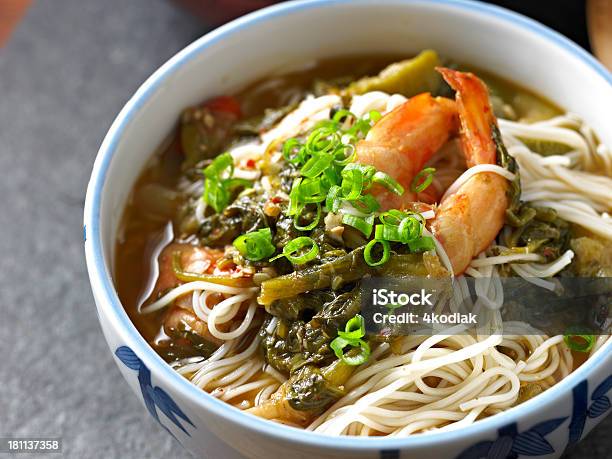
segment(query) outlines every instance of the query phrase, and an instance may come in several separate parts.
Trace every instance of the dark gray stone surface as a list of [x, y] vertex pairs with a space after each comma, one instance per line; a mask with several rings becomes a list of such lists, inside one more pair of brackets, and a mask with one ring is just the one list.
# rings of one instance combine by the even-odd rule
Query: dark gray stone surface
[[[110, 356], [98, 324], [86, 274], [82, 246], [82, 209], [87, 180], [98, 146], [117, 112], [140, 83], [171, 55], [205, 31], [205, 27], [163, 0], [37, 0], [7, 46], [0, 53], [0, 258], [0, 436], [63, 436], [65, 457], [81, 458], [184, 458], [191, 457], [148, 416], [121, 377]], [[610, 417], [568, 458], [610, 458], [612, 416]]]

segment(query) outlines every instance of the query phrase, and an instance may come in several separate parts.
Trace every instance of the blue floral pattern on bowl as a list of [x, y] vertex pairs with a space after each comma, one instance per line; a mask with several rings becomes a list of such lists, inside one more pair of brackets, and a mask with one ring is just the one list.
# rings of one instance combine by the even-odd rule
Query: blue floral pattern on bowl
[[519, 455], [530, 456], [538, 456], [553, 453], [555, 450], [545, 437], [552, 432], [565, 421], [568, 417], [563, 417], [542, 422], [523, 432], [519, 433], [517, 428], [517, 424], [513, 423], [499, 429], [497, 439], [493, 441], [489, 441], [481, 442], [469, 448], [459, 455], [456, 459], [517, 459]]
[[[563, 424], [569, 417], [562, 417], [549, 420], [537, 424], [524, 432], [519, 433], [515, 422], [498, 430], [498, 436], [496, 440], [480, 442], [468, 448], [458, 455], [456, 459], [516, 459], [520, 456], [532, 457], [555, 453], [555, 449], [545, 437]], [[587, 419], [600, 417], [611, 408], [612, 404], [607, 394], [612, 388], [612, 374], [597, 386], [591, 395], [591, 405], [588, 401], [588, 381], [584, 380], [572, 389], [573, 403], [567, 447], [574, 445], [581, 439]]]
[[569, 433], [568, 446], [574, 445], [581, 439], [587, 418], [593, 419], [603, 415], [611, 406], [610, 398], [606, 395], [612, 388], [612, 375], [610, 375], [600, 384], [596, 387], [591, 396], [592, 402], [589, 406], [588, 399], [588, 381], [584, 380], [572, 389], [573, 401], [572, 419], [569, 426]]
[[162, 388], [153, 386], [151, 380], [151, 373], [149, 369], [133, 351], [129, 346], [121, 346], [116, 349], [115, 354], [124, 365], [134, 371], [138, 371], [138, 379], [145, 406], [153, 418], [167, 431], [174, 437], [172, 433], [161, 421], [157, 409], [158, 409], [181, 430], [187, 435], [192, 436], [185, 428], [180, 419], [195, 428], [194, 424], [172, 399]]

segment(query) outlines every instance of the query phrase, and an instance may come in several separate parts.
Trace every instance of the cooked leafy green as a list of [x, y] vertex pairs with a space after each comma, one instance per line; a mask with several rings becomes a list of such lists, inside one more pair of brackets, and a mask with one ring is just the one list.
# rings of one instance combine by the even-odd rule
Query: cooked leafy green
[[339, 387], [331, 383], [324, 375], [322, 370], [315, 366], [310, 365], [301, 368], [292, 378], [286, 396], [287, 400], [291, 407], [297, 410], [304, 411], [321, 411], [341, 397], [344, 393]]
[[198, 235], [203, 245], [217, 247], [224, 246], [229, 244], [240, 235], [260, 229], [268, 227], [270, 224], [263, 210], [263, 198], [255, 193], [249, 193], [237, 199], [220, 213], [215, 213], [205, 218], [199, 229]]
[[[349, 319], [359, 312], [361, 305], [359, 290], [355, 289], [351, 292], [336, 295], [325, 293], [318, 293], [310, 304], [303, 311], [317, 311], [311, 319], [280, 319], [272, 331], [267, 330], [270, 321], [262, 327], [260, 334], [263, 336], [262, 347], [266, 361], [278, 370], [290, 374], [307, 364], [327, 364], [334, 360], [335, 356], [329, 346], [330, 341], [337, 336], [337, 330], [343, 327]], [[276, 302], [275, 311], [284, 302]], [[282, 315], [285, 311], [279, 311]]]
[[570, 245], [575, 254], [575, 258], [572, 264], [572, 269], [576, 275], [584, 277], [612, 277], [612, 245], [608, 242], [594, 237], [582, 236], [571, 240]]
[[361, 94], [372, 91], [383, 91], [392, 94], [397, 93], [402, 94], [407, 97], [411, 97], [420, 93], [427, 92], [435, 93], [439, 87], [441, 82], [441, 77], [434, 69], [441, 64], [440, 60], [436, 52], [432, 50], [425, 50], [415, 57], [411, 59], [404, 60], [390, 65], [384, 69], [376, 76], [363, 78], [350, 84], [346, 91], [349, 95], [357, 94]]
[[421, 254], [396, 254], [384, 265], [380, 267], [372, 267], [367, 264], [363, 256], [364, 247], [360, 247], [344, 255], [323, 262], [319, 265], [312, 266], [305, 269], [271, 279], [263, 282], [258, 300], [260, 304], [266, 306], [279, 299], [293, 297], [303, 293], [330, 287], [336, 290], [349, 283], [362, 278], [367, 274], [398, 276], [419, 275], [425, 277], [428, 273]]
[[551, 261], [557, 258], [565, 252], [569, 247], [571, 237], [570, 226], [566, 221], [558, 217], [556, 211], [550, 208], [534, 207], [527, 204], [522, 204], [519, 208], [519, 214], [525, 216], [520, 226], [513, 231], [509, 239], [508, 246], [514, 248], [526, 247], [529, 253], [538, 253], [545, 257], [547, 261]]

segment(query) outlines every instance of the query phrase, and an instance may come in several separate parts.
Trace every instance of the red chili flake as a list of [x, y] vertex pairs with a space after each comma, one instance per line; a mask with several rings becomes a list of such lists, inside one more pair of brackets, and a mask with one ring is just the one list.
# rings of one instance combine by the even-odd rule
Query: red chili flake
[[210, 100], [203, 105], [213, 111], [227, 113], [231, 114], [237, 118], [241, 118], [241, 109], [240, 105], [238, 101], [232, 97], [228, 96], [220, 96]]
[[246, 163], [246, 167], [249, 168], [254, 169], [256, 165], [256, 163], [254, 159], [248, 159]]
[[554, 253], [554, 249], [550, 247], [545, 247], [542, 252], [545, 257], [547, 258], [552, 257]]
[[277, 204], [281, 202], [282, 202], [282, 198], [281, 198], [277, 196], [273, 197], [270, 200], [272, 203]]

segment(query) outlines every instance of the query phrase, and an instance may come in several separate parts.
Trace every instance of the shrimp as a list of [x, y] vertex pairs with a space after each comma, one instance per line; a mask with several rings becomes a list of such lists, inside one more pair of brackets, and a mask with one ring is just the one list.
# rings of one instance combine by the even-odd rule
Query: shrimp
[[[162, 293], [182, 283], [176, 277], [173, 267], [174, 256], [178, 253], [180, 262], [183, 269], [191, 273], [198, 274], [211, 273], [214, 268], [216, 260], [222, 256], [222, 252], [214, 249], [202, 248], [188, 244], [172, 243], [164, 248], [158, 259], [158, 275], [156, 284], [150, 298], [156, 298]], [[207, 324], [196, 316], [193, 310], [191, 297], [187, 295], [176, 300], [174, 305], [169, 308], [164, 318], [163, 325], [166, 334], [171, 337], [178, 336], [188, 330], [215, 344], [219, 345], [223, 343], [210, 334]]]
[[[491, 172], [483, 172], [473, 176], [454, 193], [442, 201], [430, 228], [432, 232], [445, 249], [455, 274], [461, 274], [469, 265], [472, 259], [488, 247], [497, 236], [504, 224], [505, 214], [509, 204], [507, 193], [509, 184], [506, 178]], [[481, 80], [471, 73], [464, 73], [442, 68], [440, 72], [451, 87], [457, 91], [456, 97], [461, 124], [461, 141], [468, 168], [480, 164], [496, 164], [497, 156], [497, 146], [493, 136], [493, 130], [497, 128], [497, 123], [491, 107], [486, 86]]]
[[217, 259], [222, 258], [223, 252], [219, 250], [208, 248], [203, 248], [189, 244], [173, 243], [164, 248], [159, 257], [158, 262], [158, 275], [155, 287], [149, 298], [156, 298], [161, 293], [171, 288], [175, 287], [180, 283], [175, 274], [173, 267], [173, 261], [175, 253], [180, 253], [180, 264], [183, 270], [191, 273], [198, 274], [212, 273]]
[[[356, 150], [358, 162], [371, 165], [388, 174], [408, 190], [414, 178], [432, 156], [455, 135], [459, 134], [462, 148], [468, 168], [480, 164], [496, 164], [497, 147], [492, 134], [497, 125], [489, 100], [487, 88], [483, 82], [474, 75], [445, 68], [437, 68], [443, 77], [456, 92], [456, 101], [440, 97], [434, 98], [427, 93], [416, 96], [386, 115], [371, 129], [366, 138], [358, 144]], [[483, 172], [472, 177], [453, 194], [447, 197], [440, 203], [435, 216], [429, 223], [430, 229], [445, 250], [451, 263], [454, 275], [460, 274], [466, 269], [473, 258], [489, 246], [502, 228], [508, 203], [506, 193], [508, 186], [506, 179], [495, 173]], [[372, 194], [381, 202], [383, 209], [396, 208], [403, 209], [413, 207], [415, 201], [431, 202], [432, 195], [405, 191], [402, 196], [392, 195], [382, 188], [372, 189]]]
[[357, 162], [374, 166], [378, 170], [386, 173], [399, 182], [406, 191], [401, 197], [378, 186], [373, 188], [372, 193], [379, 201], [384, 209], [399, 208], [405, 203], [419, 200], [430, 201], [427, 195], [419, 196], [409, 191], [413, 179], [433, 155], [437, 151], [444, 145], [458, 128], [457, 106], [451, 99], [439, 97], [434, 98], [427, 92], [411, 98], [378, 121], [369, 132], [366, 138], [356, 146]]

